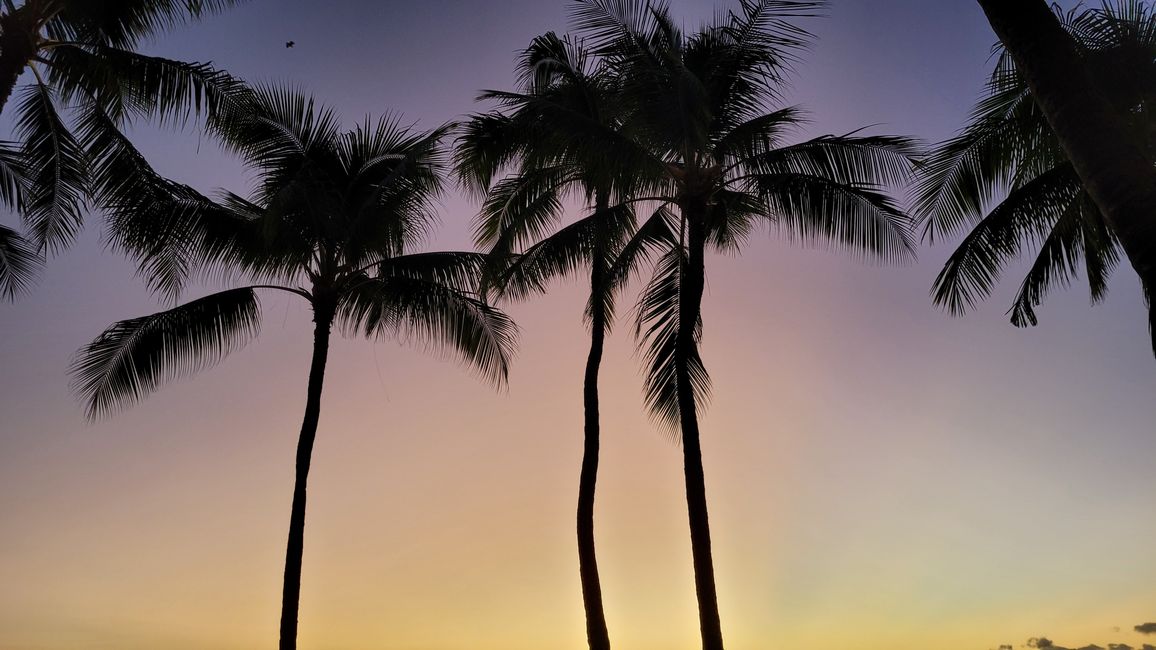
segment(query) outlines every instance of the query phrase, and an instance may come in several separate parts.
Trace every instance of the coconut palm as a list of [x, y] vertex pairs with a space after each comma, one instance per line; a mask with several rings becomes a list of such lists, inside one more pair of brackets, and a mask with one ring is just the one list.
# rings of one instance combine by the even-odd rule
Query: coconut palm
[[[238, 0], [120, 0], [114, 2], [87, 0], [3, 0], [0, 4], [0, 113], [6, 110], [15, 93], [14, 135], [18, 142], [0, 142], [0, 203], [22, 214], [26, 232], [23, 236], [11, 227], [0, 226], [0, 291], [11, 296], [27, 287], [44, 253], [70, 244], [79, 229], [87, 201], [103, 205], [121, 200], [117, 193], [134, 184], [106, 173], [108, 152], [100, 146], [121, 137], [121, 129], [132, 117], [181, 122], [193, 111], [207, 111], [211, 118], [222, 101], [238, 88], [236, 82], [210, 65], [180, 62], [141, 54], [133, 50], [141, 41], [175, 25], [236, 4]], [[30, 72], [30, 83], [16, 91], [16, 84], [25, 71]]]
[[[465, 126], [456, 155], [458, 175], [472, 192], [484, 199], [475, 234], [478, 245], [487, 249], [496, 266], [491, 271], [491, 289], [507, 298], [520, 298], [544, 290], [549, 279], [589, 268], [589, 296], [585, 315], [592, 333], [583, 387], [584, 441], [577, 503], [577, 532], [579, 567], [589, 646], [592, 650], [609, 650], [610, 644], [597, 565], [594, 531], [594, 512], [600, 440], [598, 380], [604, 345], [614, 314], [615, 295], [636, 263], [662, 238], [665, 221], [657, 219], [636, 238], [634, 211], [617, 199], [631, 195], [630, 173], [608, 159], [605, 149], [590, 146], [608, 135], [615, 136], [621, 120], [615, 98], [615, 81], [604, 66], [597, 65], [581, 42], [550, 32], [533, 40], [518, 63], [520, 87], [517, 92], [485, 91], [480, 99], [496, 101], [503, 109], [473, 116]], [[564, 213], [564, 200], [569, 197], [592, 203], [590, 214], [552, 233]], [[594, 140], [585, 138], [593, 128]]]
[[886, 260], [908, 259], [913, 253], [908, 219], [882, 188], [905, 181], [917, 147], [907, 138], [856, 134], [823, 136], [788, 145], [784, 138], [804, 120], [799, 109], [791, 107], [768, 111], [768, 103], [779, 100], [789, 66], [811, 37], [793, 21], [812, 14], [824, 3], [783, 0], [744, 0], [737, 12], [720, 13], [712, 23], [687, 36], [674, 22], [665, 4], [625, 0], [579, 0], [572, 12], [577, 29], [587, 37], [619, 80], [624, 130], [632, 134], [632, 144], [606, 154], [616, 160], [636, 160], [664, 171], [666, 193], [631, 197], [632, 202], [654, 201], [669, 208], [676, 241], [658, 260], [655, 274], [639, 299], [637, 333], [645, 340], [646, 401], [656, 416], [681, 434], [695, 580], [704, 650], [722, 650], [723, 641], [714, 576], [698, 416], [709, 391], [709, 376], [698, 351], [702, 328], [701, 301], [705, 283], [705, 254], [708, 250], [737, 252], [758, 223], [768, 223], [787, 236], [805, 243], [822, 242]]
[[[930, 239], [968, 232], [935, 281], [932, 298], [954, 314], [960, 314], [988, 295], [1007, 264], [1033, 247], [1039, 248], [1009, 311], [1013, 325], [1024, 326], [1037, 324], [1035, 309], [1054, 286], [1067, 286], [1083, 270], [1094, 303], [1106, 294], [1108, 277], [1118, 264], [1122, 233], [1104, 214], [1091, 186], [1050, 123], [1046, 105], [1037, 98], [1038, 90], [1008, 50], [1001, 46], [984, 97], [978, 102], [966, 127], [957, 136], [937, 146], [922, 165], [915, 193], [917, 212]], [[1141, 152], [1150, 175], [1156, 158], [1156, 122], [1150, 117], [1156, 101], [1156, 85], [1150, 72], [1156, 56], [1156, 15], [1146, 3], [1128, 0], [1092, 9], [1081, 7], [1056, 14], [1066, 38], [1076, 44], [1079, 61], [1128, 134], [1128, 147]], [[1078, 128], [1092, 132], [1081, 111]], [[1156, 245], [1156, 236], [1147, 237], [1147, 246]], [[1142, 222], [1152, 221], [1144, 211]]]
[[113, 205], [114, 230], [121, 245], [143, 257], [142, 267], [161, 286], [180, 288], [179, 278], [202, 273], [229, 280], [247, 277], [251, 283], [211, 294], [161, 312], [115, 323], [79, 353], [74, 364], [75, 388], [86, 401], [90, 417], [103, 416], [152, 392], [164, 380], [208, 366], [256, 335], [260, 319], [259, 291], [277, 291], [304, 298], [312, 311], [315, 328], [305, 413], [300, 433], [284, 577], [280, 648], [295, 648], [308, 475], [318, 420], [332, 326], [349, 335], [414, 339], [450, 349], [489, 380], [503, 383], [515, 335], [513, 323], [473, 293], [486, 260], [480, 253], [412, 251], [436, 223], [433, 202], [442, 187], [444, 126], [429, 133], [413, 133], [393, 118], [366, 122], [341, 132], [332, 112], [297, 92], [266, 87], [255, 91], [245, 119], [230, 124], [222, 138], [257, 173], [256, 195], [248, 199], [225, 191], [216, 202], [174, 182], [143, 191], [139, 200]]

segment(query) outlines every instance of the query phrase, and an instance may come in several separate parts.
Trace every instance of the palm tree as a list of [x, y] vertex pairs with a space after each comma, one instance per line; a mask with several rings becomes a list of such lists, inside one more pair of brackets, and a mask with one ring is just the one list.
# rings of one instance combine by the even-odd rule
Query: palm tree
[[648, 160], [647, 169], [662, 168], [666, 193], [632, 197], [631, 202], [653, 201], [670, 208], [677, 240], [658, 260], [655, 274], [639, 300], [637, 333], [646, 341], [646, 400], [653, 413], [681, 434], [694, 571], [704, 650], [722, 650], [723, 641], [714, 576], [698, 416], [709, 391], [709, 376], [698, 351], [702, 327], [701, 310], [707, 249], [737, 252], [756, 225], [763, 222], [804, 243], [825, 242], [892, 261], [912, 256], [908, 219], [881, 188], [905, 181], [916, 146], [907, 138], [853, 134], [823, 136], [786, 146], [783, 137], [802, 122], [801, 111], [792, 107], [766, 112], [768, 101], [778, 100], [789, 65], [811, 37], [791, 21], [811, 15], [825, 3], [787, 0], [742, 0], [740, 11], [724, 13], [691, 35], [683, 35], [664, 4], [636, 0], [580, 0], [572, 11], [577, 28], [586, 35], [620, 81], [625, 129], [632, 134], [634, 145], [606, 154], [617, 160]]
[[257, 194], [250, 200], [225, 191], [217, 202], [174, 182], [142, 194], [141, 200], [114, 205], [113, 220], [121, 245], [143, 257], [142, 267], [160, 286], [180, 289], [180, 279], [198, 271], [225, 278], [250, 277], [253, 283], [212, 294], [151, 315], [115, 323], [79, 353], [73, 368], [76, 389], [85, 399], [90, 417], [102, 416], [151, 392], [165, 379], [207, 366], [256, 335], [260, 316], [257, 291], [280, 291], [304, 298], [313, 313], [314, 340], [305, 411], [299, 442], [284, 577], [280, 649], [295, 648], [308, 474], [318, 421], [331, 329], [336, 324], [348, 335], [414, 338], [451, 349], [490, 381], [504, 382], [515, 334], [514, 324], [472, 292], [486, 263], [483, 254], [460, 252], [411, 252], [437, 221], [432, 204], [442, 186], [444, 127], [425, 133], [412, 133], [395, 119], [368, 120], [349, 131], [340, 131], [332, 112], [294, 90], [256, 89], [245, 119], [227, 126], [222, 138], [257, 173]]
[[[981, 4], [995, 32], [1011, 54], [1087, 192], [1120, 243], [1142, 283], [1149, 306], [1149, 325], [1154, 355], [1156, 348], [1156, 232], [1151, 216], [1156, 209], [1156, 173], [1150, 152], [1137, 145], [1128, 126], [1127, 113], [1114, 106], [1082, 61], [1077, 48], [1043, 1], [1035, 1], [1006, 6], [987, 0], [980, 0]], [[1142, 3], [1135, 1], [1120, 6], [1133, 13], [1144, 12]]]
[[[934, 282], [933, 300], [958, 316], [990, 293], [1006, 264], [1034, 245], [1039, 248], [1009, 311], [1013, 325], [1023, 327], [1038, 323], [1035, 309], [1053, 286], [1066, 286], [1084, 270], [1093, 303], [1105, 297], [1109, 276], [1118, 264], [1123, 234], [1105, 214], [1090, 185], [1049, 120], [1047, 106], [1038, 97], [1038, 89], [1007, 48], [1000, 46], [994, 70], [967, 126], [955, 137], [937, 146], [920, 166], [920, 179], [915, 188], [916, 211], [930, 240], [969, 230]], [[1151, 117], [1156, 86], [1146, 72], [1156, 54], [1156, 15], [1146, 3], [1129, 0], [1095, 9], [1079, 8], [1049, 16], [1076, 46], [1079, 65], [1097, 85], [1096, 94], [1104, 97], [1127, 133], [1128, 145], [1141, 153], [1150, 174], [1156, 159], [1156, 124]], [[1081, 116], [1079, 129], [1094, 132]], [[1125, 244], [1124, 249], [1135, 264], [1136, 258]], [[1156, 237], [1148, 237], [1149, 245], [1156, 244]]]
[[[590, 54], [579, 41], [550, 32], [533, 40], [520, 59], [518, 70], [521, 87], [518, 92], [485, 91], [480, 99], [497, 101], [503, 109], [473, 116], [465, 126], [456, 155], [458, 174], [468, 189], [485, 200], [475, 233], [478, 245], [487, 248], [495, 264], [491, 289], [509, 298], [521, 298], [544, 289], [548, 280], [588, 267], [590, 289], [586, 313], [592, 338], [583, 379], [584, 443], [577, 502], [577, 547], [588, 643], [591, 650], [609, 650], [610, 644], [597, 565], [594, 531], [594, 511], [600, 440], [598, 380], [604, 345], [614, 313], [615, 295], [636, 263], [661, 237], [662, 220], [633, 239], [634, 213], [626, 204], [610, 210], [613, 199], [631, 196], [630, 179], [586, 138], [593, 129], [595, 142], [608, 135], [620, 137], [615, 82], [608, 69], [593, 63]], [[593, 203], [592, 213], [552, 233], [548, 231], [562, 218], [564, 199], [573, 195]], [[511, 172], [499, 180], [502, 171]]]
[[23, 236], [11, 227], [0, 226], [0, 291], [11, 297], [28, 286], [45, 252], [69, 245], [80, 227], [86, 202], [91, 200], [102, 206], [122, 200], [121, 193], [134, 183], [107, 173], [109, 151], [103, 147], [113, 140], [124, 140], [120, 128], [132, 117], [182, 123], [193, 112], [206, 112], [210, 119], [239, 86], [234, 79], [209, 65], [182, 62], [140, 54], [133, 49], [144, 39], [174, 25], [236, 4], [238, 0], [119, 0], [115, 3], [84, 0], [0, 0], [0, 113], [6, 109], [22, 74], [29, 70], [32, 82], [16, 93], [15, 135], [19, 143], [0, 141], [0, 202], [21, 214], [28, 233]]

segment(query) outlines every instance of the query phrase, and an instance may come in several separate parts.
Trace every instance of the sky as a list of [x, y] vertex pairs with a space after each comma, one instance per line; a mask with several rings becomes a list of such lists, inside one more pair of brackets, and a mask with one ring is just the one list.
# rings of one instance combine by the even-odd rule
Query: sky
[[[900, 268], [857, 263], [835, 252], [798, 248], [764, 231], [737, 257], [709, 257], [703, 354], [714, 381], [713, 399], [702, 418], [704, 460], [722, 621], [729, 649], [984, 650], [1044, 635], [1066, 646], [1155, 643], [1132, 627], [1156, 619], [1155, 371], [1138, 283], [1126, 268], [1118, 272], [1106, 303], [1090, 308], [1084, 283], [1048, 297], [1035, 329], [1015, 329], [1004, 314], [1017, 285], [1014, 268], [990, 300], [962, 319], [933, 307], [928, 288], [952, 246], [921, 247], [918, 262]], [[89, 424], [68, 385], [68, 359], [112, 322], [164, 308], [126, 261], [105, 249], [95, 215], [78, 244], [53, 259], [34, 292], [0, 308], [0, 647], [7, 650], [120, 649], [235, 650], [275, 647], [293, 465], [309, 363], [310, 315], [289, 297], [265, 296], [262, 336], [214, 368], [165, 388], [115, 417]], [[522, 331], [508, 387], [497, 391], [451, 360], [389, 342], [338, 340], [332, 349], [310, 482], [300, 619], [300, 647], [333, 650], [579, 650], [585, 643], [573, 524], [581, 445], [581, 378], [587, 347], [581, 281], [509, 309]], [[251, 81], [293, 82], [333, 106], [347, 123], [392, 110], [425, 129], [475, 110], [478, 90], [510, 87], [515, 54], [537, 33], [567, 28], [566, 0], [391, 2], [255, 0], [147, 44], [150, 53], [217, 64]], [[807, 23], [819, 40], [801, 64], [787, 102], [807, 106], [813, 120], [801, 137], [860, 128], [941, 141], [962, 125], [991, 64], [992, 32], [971, 0], [833, 0], [827, 17]], [[699, 645], [679, 447], [643, 410], [640, 365], [629, 322], [622, 321], [608, 343], [602, 375], [603, 439], [595, 528], [608, 622], [614, 646], [631, 650], [689, 650]], [[203, 190], [249, 187], [241, 166], [196, 134], [137, 125], [132, 135], [160, 171]], [[451, 191], [433, 248], [468, 249], [475, 204]], [[691, 28], [728, 2], [679, 0], [673, 13]]]

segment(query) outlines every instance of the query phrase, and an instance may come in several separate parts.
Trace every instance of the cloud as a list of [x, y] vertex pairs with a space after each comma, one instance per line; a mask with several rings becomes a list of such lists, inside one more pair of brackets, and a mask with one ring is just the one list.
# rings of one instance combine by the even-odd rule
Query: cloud
[[1156, 634], [1156, 622], [1142, 623], [1144, 624], [1135, 625], [1133, 629], [1137, 632], [1143, 634]]

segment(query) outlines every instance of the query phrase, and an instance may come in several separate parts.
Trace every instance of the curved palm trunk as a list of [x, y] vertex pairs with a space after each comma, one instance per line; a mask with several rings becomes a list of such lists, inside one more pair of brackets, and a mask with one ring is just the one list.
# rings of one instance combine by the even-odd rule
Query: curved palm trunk
[[[1087, 190], [1120, 242], [1150, 298], [1156, 290], [1156, 208], [1156, 170], [1130, 136], [1122, 118], [1095, 85], [1084, 67], [1074, 44], [1044, 0], [978, 0], [994, 31], [1010, 53]], [[1156, 347], [1156, 305], [1149, 303], [1149, 318], [1154, 354]]]
[[703, 650], [724, 650], [713, 565], [698, 421], [689, 363], [696, 351], [695, 328], [699, 318], [705, 281], [704, 259], [706, 232], [706, 202], [701, 200], [689, 200], [682, 207], [688, 229], [688, 267], [679, 288], [679, 320], [675, 364], [677, 392], [684, 459], [685, 484], [702, 643]]
[[298, 445], [296, 461], [296, 474], [285, 563], [282, 609], [279, 650], [295, 650], [297, 646], [298, 617], [306, 501], [306, 485], [319, 418], [320, 404], [334, 308], [315, 304], [314, 308], [315, 316], [314, 346], [307, 391], [307, 402]]
[[581, 469], [577, 510], [577, 535], [580, 575], [585, 612], [588, 644], [591, 650], [610, 650], [610, 644], [603, 603], [595, 550], [594, 525], [594, 501], [599, 460], [600, 430], [598, 380], [605, 338], [606, 316], [602, 301], [597, 296], [602, 290], [603, 277], [602, 260], [596, 258], [592, 264], [591, 281], [591, 312], [592, 328], [591, 346], [584, 376], [584, 449]]

